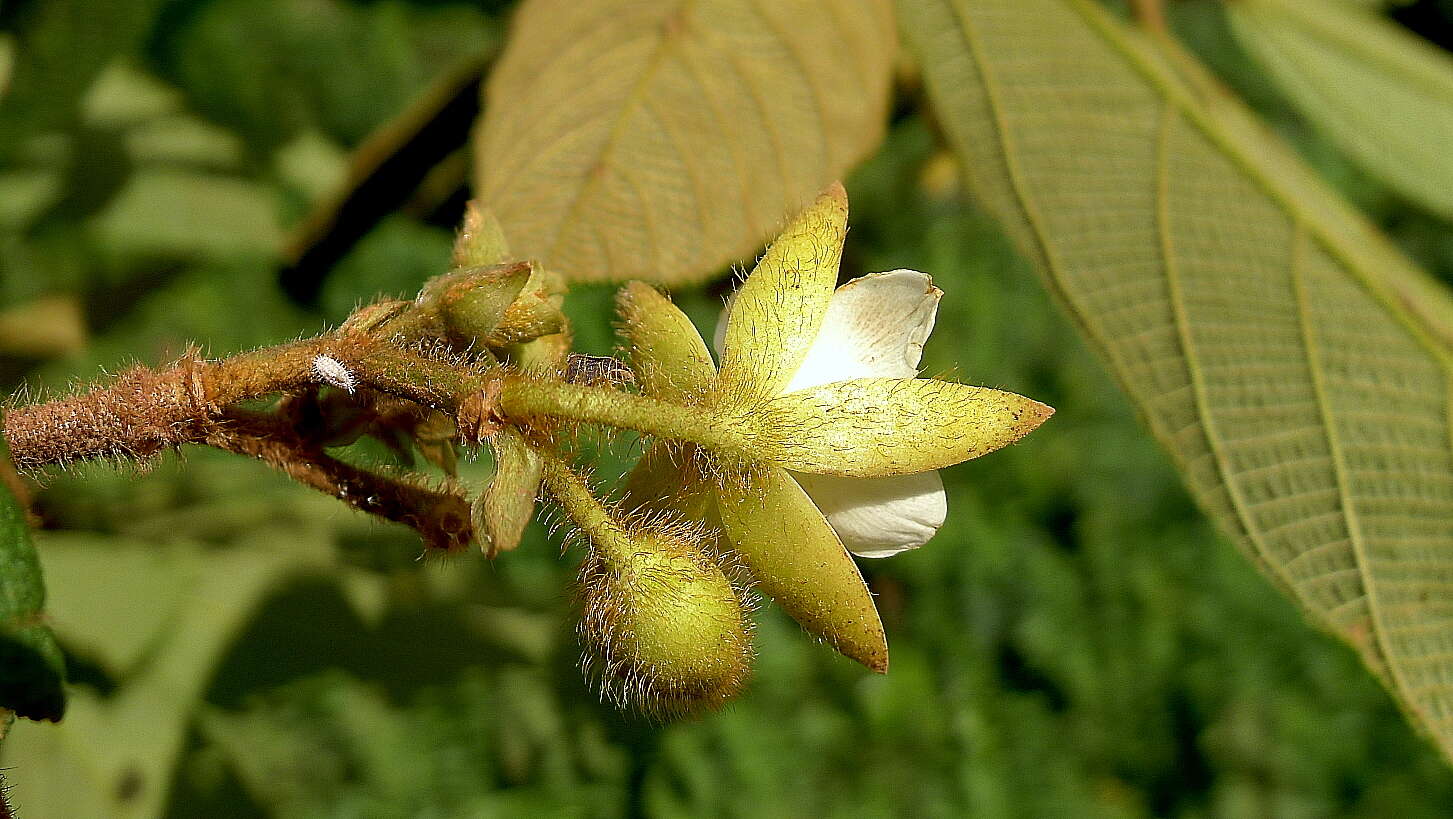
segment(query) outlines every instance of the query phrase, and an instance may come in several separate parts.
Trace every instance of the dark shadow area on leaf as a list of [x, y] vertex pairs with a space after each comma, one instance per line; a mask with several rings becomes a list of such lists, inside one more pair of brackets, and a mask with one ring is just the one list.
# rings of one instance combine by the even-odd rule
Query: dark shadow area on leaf
[[58, 652], [50, 635], [42, 626], [32, 626], [0, 637], [0, 707], [8, 708], [20, 716], [34, 720], [59, 721], [64, 713], [66, 703]]

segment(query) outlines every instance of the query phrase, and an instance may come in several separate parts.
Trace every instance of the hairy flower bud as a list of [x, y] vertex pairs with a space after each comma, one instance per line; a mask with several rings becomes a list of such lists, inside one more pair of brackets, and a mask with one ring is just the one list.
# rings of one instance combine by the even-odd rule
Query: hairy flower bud
[[643, 532], [636, 537], [636, 549], [617, 559], [594, 547], [581, 572], [585, 613], [579, 628], [587, 649], [586, 670], [599, 676], [603, 695], [620, 706], [631, 705], [653, 715], [665, 717], [715, 709], [736, 694], [749, 676], [752, 656], [749, 621], [739, 594], [717, 564], [692, 542], [699, 534], [669, 529]]
[[457, 270], [434, 278], [427, 282], [416, 300], [416, 308], [420, 313], [436, 317], [444, 334], [466, 345], [485, 338], [500, 325], [510, 307], [520, 296], [531, 275], [532, 266], [525, 261]]
[[530, 262], [523, 261], [455, 270], [429, 280], [421, 291], [411, 311], [412, 324], [406, 329], [416, 335], [444, 336], [460, 347], [476, 348], [483, 347], [497, 348], [561, 332], [566, 320], [560, 309], [562, 291], [556, 279]]
[[498, 264], [507, 260], [510, 254], [503, 230], [495, 214], [472, 199], [466, 206], [465, 217], [453, 249], [452, 266], [459, 269]]
[[390, 324], [403, 315], [412, 307], [412, 302], [400, 300], [387, 300], [364, 306], [355, 311], [340, 327], [340, 331], [367, 334], [388, 333]]

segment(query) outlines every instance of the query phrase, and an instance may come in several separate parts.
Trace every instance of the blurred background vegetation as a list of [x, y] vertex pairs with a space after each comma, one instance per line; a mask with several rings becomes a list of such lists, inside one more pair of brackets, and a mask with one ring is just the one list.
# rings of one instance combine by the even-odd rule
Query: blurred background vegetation
[[[1453, 809], [1453, 771], [1408, 725], [1349, 648], [1314, 629], [1201, 515], [1117, 388], [995, 225], [960, 189], [910, 68], [903, 70], [886, 142], [846, 180], [853, 207], [845, 273], [909, 267], [930, 272], [946, 294], [925, 370], [1023, 393], [1059, 408], [1052, 424], [1013, 448], [947, 471], [950, 520], [928, 547], [885, 561], [861, 561], [890, 634], [892, 673], [878, 678], [809, 640], [779, 611], [761, 610], [757, 674], [746, 694], [719, 714], [673, 724], [649, 723], [600, 704], [580, 679], [570, 586], [577, 561], [534, 525], [521, 550], [490, 562], [476, 555], [422, 562], [413, 533], [371, 521], [238, 457], [192, 448], [145, 474], [90, 466], [49, 475], [34, 496], [52, 620], [65, 649], [74, 695], [61, 725], [18, 723], [0, 751], [19, 816], [969, 815], [982, 816], [1441, 816]], [[472, 78], [501, 44], [511, 4], [389, 0], [21, 0], [0, 6], [0, 372], [6, 394], [52, 393], [134, 360], [162, 364], [194, 343], [216, 356], [316, 332], [376, 295], [404, 296], [444, 268], [463, 202]], [[1232, 40], [1219, 4], [1199, 0], [1172, 5], [1176, 30], [1310, 162], [1427, 269], [1453, 280], [1453, 231], [1358, 169], [1303, 122]], [[609, 286], [583, 286], [568, 299], [583, 352], [613, 351]], [[1388, 13], [1435, 43], [1453, 42], [1453, 2], [1424, 0]], [[726, 283], [675, 292], [703, 328], [712, 327]], [[375, 191], [321, 227], [307, 217], [367, 177]], [[420, 148], [409, 107], [440, 111], [445, 135]], [[634, 449], [614, 443], [602, 457], [622, 465]]]

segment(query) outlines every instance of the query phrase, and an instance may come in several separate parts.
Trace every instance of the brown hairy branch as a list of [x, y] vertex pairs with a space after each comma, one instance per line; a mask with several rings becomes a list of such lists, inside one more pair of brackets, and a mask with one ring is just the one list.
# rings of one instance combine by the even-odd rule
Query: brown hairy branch
[[140, 366], [126, 371], [105, 388], [33, 406], [13, 408], [5, 414], [5, 434], [15, 466], [22, 471], [52, 464], [99, 458], [144, 460], [171, 446], [204, 436], [212, 420], [201, 376], [202, 363], [189, 358], [160, 373]]
[[203, 443], [216, 433], [224, 408], [237, 402], [325, 382], [313, 366], [322, 355], [342, 366], [357, 384], [452, 414], [494, 378], [490, 372], [464, 363], [436, 359], [419, 351], [404, 349], [362, 333], [341, 332], [252, 352], [217, 361], [203, 361], [192, 355], [161, 371], [138, 367], [126, 371], [111, 384], [55, 401], [12, 408], [4, 416], [4, 432], [15, 465], [23, 471], [88, 459], [144, 460], [185, 443]]
[[[303, 401], [317, 410], [316, 397], [295, 394], [329, 383], [385, 411], [381, 423], [400, 415], [399, 400], [424, 412], [436, 410], [467, 419], [469, 430], [478, 430], [486, 413], [480, 396], [496, 394], [500, 371], [438, 350], [409, 348], [402, 339], [384, 339], [348, 329], [210, 362], [191, 353], [165, 369], [133, 367], [105, 385], [57, 400], [13, 408], [4, 414], [4, 433], [14, 465], [23, 471], [94, 458], [142, 462], [187, 443], [204, 444], [262, 460], [299, 482], [337, 498], [358, 509], [415, 528], [429, 547], [455, 551], [468, 545], [473, 533], [468, 500], [452, 486], [433, 487], [416, 480], [381, 474], [340, 461], [324, 452], [327, 424], [307, 421], [295, 411]], [[238, 409], [236, 403], [278, 393], [293, 394], [274, 414]]]
[[278, 415], [230, 409], [202, 443], [262, 460], [298, 482], [336, 498], [359, 510], [412, 527], [423, 537], [426, 547], [452, 551], [466, 548], [473, 534], [468, 501], [458, 492], [447, 488], [430, 488], [351, 465], [326, 454], [319, 443], [301, 436], [293, 424]]

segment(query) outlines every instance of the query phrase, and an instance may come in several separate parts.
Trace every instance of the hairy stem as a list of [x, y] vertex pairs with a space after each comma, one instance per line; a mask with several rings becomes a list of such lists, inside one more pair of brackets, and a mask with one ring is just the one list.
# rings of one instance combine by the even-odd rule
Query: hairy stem
[[500, 414], [509, 419], [552, 418], [584, 422], [631, 430], [659, 437], [691, 442], [713, 451], [745, 458], [749, 458], [751, 441], [741, 428], [701, 409], [622, 392], [605, 387], [572, 384], [513, 375], [503, 378], [498, 397]]
[[468, 501], [459, 494], [417, 485], [351, 465], [328, 455], [317, 442], [303, 438], [289, 421], [270, 414], [230, 410], [225, 415], [225, 422], [202, 442], [226, 451], [260, 459], [302, 484], [343, 501], [356, 509], [409, 526], [419, 532], [427, 547], [453, 551], [467, 546], [473, 535]]
[[567, 515], [588, 537], [596, 553], [610, 561], [619, 563], [627, 558], [637, 547], [630, 535], [608, 508], [594, 496], [585, 480], [571, 469], [557, 454], [542, 448], [536, 451], [542, 462], [543, 485]]
[[229, 404], [320, 383], [313, 363], [325, 355], [343, 366], [360, 385], [454, 414], [462, 402], [488, 385], [490, 377], [476, 369], [436, 360], [360, 333], [338, 333], [251, 352], [216, 361], [203, 361], [191, 356], [161, 371], [140, 367], [126, 371], [108, 385], [62, 399], [10, 409], [4, 416], [4, 432], [14, 463], [21, 471], [94, 458], [145, 459], [185, 443], [201, 443], [218, 434], [223, 411]]

